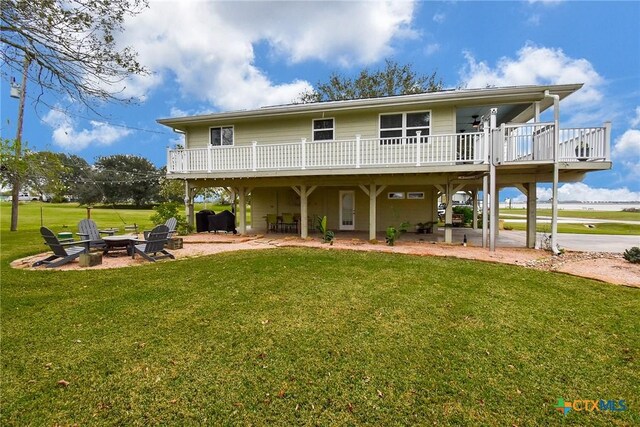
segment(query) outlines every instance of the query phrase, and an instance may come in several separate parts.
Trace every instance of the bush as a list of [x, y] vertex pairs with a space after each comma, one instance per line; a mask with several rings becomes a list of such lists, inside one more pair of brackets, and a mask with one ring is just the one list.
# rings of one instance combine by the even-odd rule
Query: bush
[[633, 247], [625, 251], [623, 255], [624, 259], [632, 263], [640, 263], [640, 248], [638, 247]]
[[464, 224], [471, 224], [473, 220], [473, 210], [471, 207], [463, 206], [454, 206], [452, 210], [454, 214], [463, 214], [464, 216]]
[[170, 217], [175, 217], [177, 221], [176, 229], [179, 235], [183, 235], [191, 233], [193, 230], [193, 226], [188, 224], [185, 217], [180, 214], [179, 212], [183, 205], [176, 202], [166, 202], [158, 205], [153, 209], [157, 212], [150, 217], [154, 224], [164, 224]]

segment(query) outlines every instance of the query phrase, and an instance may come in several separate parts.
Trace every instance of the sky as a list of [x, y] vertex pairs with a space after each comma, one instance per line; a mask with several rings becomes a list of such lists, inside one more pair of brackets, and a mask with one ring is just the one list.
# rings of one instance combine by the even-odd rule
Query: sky
[[[139, 61], [153, 72], [149, 76], [132, 78], [113, 89], [140, 100], [133, 106], [99, 105], [100, 116], [78, 108], [74, 101], [55, 95], [47, 95], [47, 101], [58, 109], [34, 105], [33, 88], [27, 87], [23, 139], [31, 150], [46, 150], [79, 155], [92, 164], [100, 155], [129, 154], [143, 156], [159, 167], [166, 165], [166, 148], [181, 142], [180, 136], [155, 121], [160, 118], [255, 108], [292, 102], [300, 93], [325, 80], [333, 71], [350, 77], [366, 67], [373, 70], [383, 67], [385, 59], [410, 64], [419, 74], [437, 73], [447, 88], [575, 83], [584, 83], [584, 88], [561, 102], [561, 127], [602, 126], [605, 121], [612, 121], [612, 171], [589, 173], [582, 183], [561, 184], [558, 200], [640, 201], [640, 1], [615, 2], [539, 1], [509, 2], [323, 1], [291, 2], [254, 2], [170, 1], [150, 0], [149, 9], [126, 21], [124, 31], [116, 37], [120, 46], [132, 46], [139, 54]], [[9, 96], [9, 83], [3, 80], [0, 90], [1, 114], [0, 130], [3, 138], [15, 138], [18, 101]], [[520, 196], [518, 190], [501, 191], [501, 199]], [[544, 185], [538, 193], [541, 200], [551, 191]]]

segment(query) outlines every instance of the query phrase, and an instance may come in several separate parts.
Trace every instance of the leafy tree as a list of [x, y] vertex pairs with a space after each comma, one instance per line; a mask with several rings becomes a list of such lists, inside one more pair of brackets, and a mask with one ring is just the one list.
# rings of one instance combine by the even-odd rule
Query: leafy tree
[[132, 155], [113, 155], [98, 158], [95, 164], [95, 181], [99, 183], [107, 203], [125, 203], [132, 202], [138, 207], [149, 203], [158, 198], [160, 187], [160, 173], [156, 167], [145, 158]]
[[[53, 92], [80, 103], [94, 111], [93, 102], [116, 101], [127, 102], [132, 100], [121, 95], [125, 87], [116, 86], [129, 76], [149, 74], [147, 70], [137, 61], [137, 53], [129, 47], [119, 48], [115, 40], [115, 34], [121, 31], [126, 17], [137, 14], [149, 5], [146, 0], [2, 0], [0, 11], [0, 54], [2, 75], [6, 78], [10, 74], [17, 71], [22, 77], [22, 86], [18, 119], [18, 129], [14, 145], [14, 166], [22, 159], [21, 135], [27, 82], [35, 84], [40, 90], [35, 103], [43, 103], [44, 92]], [[11, 182], [13, 199], [11, 213], [11, 231], [17, 231], [18, 215], [18, 196], [21, 185], [20, 176], [16, 174]]]
[[303, 103], [357, 99], [422, 93], [442, 90], [443, 86], [442, 80], [438, 78], [436, 72], [429, 75], [419, 75], [413, 68], [411, 64], [399, 65], [396, 61], [386, 60], [384, 69], [371, 72], [366, 68], [361, 71], [357, 78], [351, 78], [333, 72], [327, 82], [318, 82], [314, 91], [308, 91], [301, 94], [299, 99]]
[[180, 180], [172, 180], [166, 178], [166, 166], [159, 170], [161, 177], [159, 180], [160, 187], [158, 200], [164, 202], [172, 202], [183, 203], [185, 192], [184, 181]]
[[40, 88], [42, 94], [46, 91], [52, 91], [91, 107], [93, 101], [131, 101], [121, 96], [122, 89], [113, 85], [132, 75], [143, 75], [149, 73], [137, 60], [137, 53], [129, 47], [120, 48], [116, 45], [115, 34], [122, 31], [125, 18], [139, 13], [148, 6], [147, 0], [39, 0], [3, 0], [0, 15], [0, 41], [3, 46], [0, 52], [3, 66], [22, 74], [25, 58], [29, 63], [27, 79]]
[[2, 139], [0, 154], [0, 179], [3, 185], [13, 186], [16, 182], [20, 183], [18, 194], [22, 188], [40, 195], [56, 194], [63, 185], [60, 178], [65, 168], [55, 153], [44, 151], [32, 151], [26, 148], [22, 151], [22, 155], [17, 159], [15, 155], [15, 140], [6, 139]]
[[60, 178], [62, 182], [62, 187], [60, 192], [55, 195], [62, 197], [66, 195], [71, 195], [77, 197], [86, 187], [90, 186], [95, 187], [93, 183], [93, 170], [86, 160], [76, 155], [68, 155], [64, 153], [57, 153], [57, 155], [64, 168]]

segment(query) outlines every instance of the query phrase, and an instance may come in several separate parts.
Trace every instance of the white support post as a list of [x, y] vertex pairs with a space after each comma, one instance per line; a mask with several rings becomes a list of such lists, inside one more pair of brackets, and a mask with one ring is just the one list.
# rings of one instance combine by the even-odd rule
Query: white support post
[[361, 137], [360, 133], [355, 135], [356, 139], [356, 163], [355, 167], [360, 169], [361, 161]]
[[422, 147], [421, 140], [421, 131], [416, 131], [416, 165], [417, 167], [421, 166], [421, 145]]
[[252, 171], [257, 171], [257, 141], [252, 141]]
[[487, 244], [488, 228], [489, 223], [488, 218], [489, 213], [488, 209], [489, 199], [489, 177], [485, 175], [483, 178], [483, 196], [482, 219], [482, 247], [486, 248]]
[[306, 169], [306, 142], [307, 142], [306, 138], [301, 138], [301, 167], [303, 170]]
[[[496, 179], [496, 164], [499, 154], [497, 150], [498, 142], [503, 143], [505, 139], [501, 138], [497, 143], [496, 139], [497, 113], [497, 108], [492, 108], [490, 118], [491, 141], [490, 146], [490, 189], [489, 189], [491, 204], [489, 232], [489, 245], [490, 251], [494, 252], [496, 248], [496, 242], [498, 223], [499, 208], [497, 205], [499, 202]], [[499, 148], [503, 148], [501, 144]]]
[[612, 122], [608, 121], [604, 123], [605, 128], [604, 153], [604, 157], [606, 161], [610, 161], [611, 156], [610, 152], [611, 146], [611, 123]]
[[245, 187], [239, 187], [238, 191], [239, 195], [239, 233], [243, 235], [246, 234], [246, 191]]
[[301, 238], [306, 239], [308, 236], [308, 223], [307, 219], [308, 215], [308, 198], [307, 189], [306, 185], [300, 185], [300, 213], [301, 211], [300, 220], [300, 233]]
[[307, 238], [308, 236], [309, 225], [308, 222], [308, 198], [313, 191], [317, 188], [317, 186], [313, 186], [307, 189], [306, 185], [301, 185], [299, 189], [291, 187], [296, 191], [300, 197], [301, 209], [300, 228], [301, 238]]
[[472, 222], [473, 220], [472, 229], [477, 230], [478, 214], [478, 189], [474, 189], [472, 192], [472, 199], [473, 217]]
[[211, 173], [212, 169], [212, 146], [210, 143], [207, 147], [207, 169], [208, 173]]
[[452, 243], [452, 236], [453, 232], [452, 227], [452, 195], [453, 197], [452, 190], [452, 185], [449, 183], [447, 183], [446, 188], [446, 197], [447, 199], [445, 211], [445, 243]]
[[537, 219], [537, 186], [536, 182], [526, 184], [527, 194], [527, 229], [526, 244], [527, 248], [535, 248], [536, 237]]
[[195, 222], [194, 209], [194, 198], [195, 188], [192, 188], [187, 180], [185, 180], [185, 196], [184, 200], [185, 204], [185, 213], [187, 221], [190, 226], [194, 226]]
[[369, 196], [370, 200], [369, 213], [369, 240], [371, 241], [376, 239], [377, 223], [377, 194], [376, 184], [371, 183], [369, 187]]

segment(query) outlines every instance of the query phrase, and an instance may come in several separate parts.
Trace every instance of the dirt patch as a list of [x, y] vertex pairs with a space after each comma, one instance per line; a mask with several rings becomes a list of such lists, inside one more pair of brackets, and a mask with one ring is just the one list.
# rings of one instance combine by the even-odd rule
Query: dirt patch
[[[333, 245], [324, 244], [317, 238], [302, 239], [298, 237], [265, 235], [242, 236], [219, 234], [198, 234], [183, 237], [184, 245], [182, 249], [171, 251], [177, 259], [190, 258], [230, 251], [266, 249], [280, 247], [310, 247], [328, 250], [342, 250], [373, 251], [428, 256], [441, 256], [501, 263], [548, 271], [556, 271], [617, 284], [635, 287], [640, 287], [640, 265], [627, 262], [618, 254], [587, 252], [568, 252], [560, 256], [553, 256], [543, 251], [520, 248], [498, 248], [494, 253], [479, 247], [427, 242], [399, 242], [395, 247], [388, 246], [382, 242], [373, 243], [365, 240], [351, 238], [335, 240]], [[103, 264], [93, 267], [81, 268], [78, 262], [74, 261], [55, 270], [63, 270], [121, 268], [149, 263], [138, 256], [134, 259], [123, 253], [114, 255], [103, 256]], [[10, 265], [15, 268], [34, 269], [31, 264], [47, 256], [46, 253], [14, 261]]]

